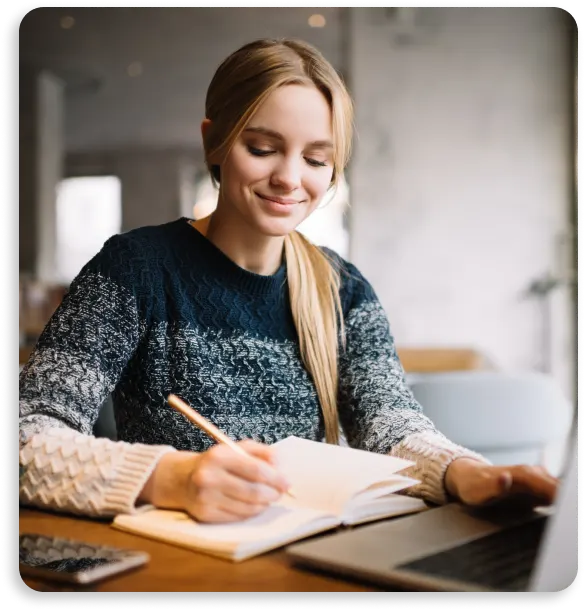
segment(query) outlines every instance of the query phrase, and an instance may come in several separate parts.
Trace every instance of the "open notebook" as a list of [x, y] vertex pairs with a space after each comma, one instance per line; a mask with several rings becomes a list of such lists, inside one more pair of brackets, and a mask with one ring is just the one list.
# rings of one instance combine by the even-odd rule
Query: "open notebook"
[[199, 523], [183, 512], [156, 509], [149, 506], [134, 514], [122, 514], [115, 517], [112, 525], [116, 528], [237, 561], [242, 560], [307, 536], [341, 525], [351, 525], [382, 518], [424, 510], [427, 506], [422, 500], [394, 493], [419, 482], [396, 473], [414, 463], [403, 459], [291, 437], [274, 444], [280, 469], [291, 484], [295, 498], [285, 495], [259, 515], [236, 523], [222, 524]]

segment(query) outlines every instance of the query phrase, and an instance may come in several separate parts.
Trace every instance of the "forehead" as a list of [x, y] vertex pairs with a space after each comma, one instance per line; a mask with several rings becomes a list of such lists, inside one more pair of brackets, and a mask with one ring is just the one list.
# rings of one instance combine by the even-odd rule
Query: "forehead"
[[291, 141], [302, 141], [307, 142], [332, 140], [332, 117], [329, 105], [323, 94], [315, 86], [299, 85], [286, 85], [274, 90], [261, 105], [248, 123], [247, 128], [255, 128], [259, 127], [275, 131], [282, 135], [284, 139]]

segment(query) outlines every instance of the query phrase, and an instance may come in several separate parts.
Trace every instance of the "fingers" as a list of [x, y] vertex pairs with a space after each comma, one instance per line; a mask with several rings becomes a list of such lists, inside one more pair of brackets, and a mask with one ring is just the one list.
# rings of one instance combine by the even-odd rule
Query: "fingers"
[[208, 472], [204, 471], [194, 474], [195, 491], [187, 508], [190, 514], [200, 521], [213, 522], [217, 521], [226, 522], [249, 518], [263, 511], [281, 495], [270, 487], [259, 484], [253, 484], [237, 478], [225, 472], [217, 471], [213, 481], [208, 481]]
[[262, 512], [269, 506], [269, 502], [263, 500], [253, 501], [249, 502], [241, 499], [228, 496], [225, 490], [220, 488], [214, 488], [202, 492], [198, 497], [196, 501], [191, 508], [191, 512], [199, 521], [220, 521], [224, 522], [235, 521], [250, 518]]
[[201, 522], [216, 523], [225, 523], [234, 522], [249, 518], [262, 512], [265, 508], [263, 507], [254, 512], [250, 507], [246, 506], [246, 510], [239, 513], [231, 510], [233, 506], [221, 506], [217, 504], [196, 504], [186, 509], [192, 517]]
[[272, 502], [276, 501], [289, 486], [288, 481], [275, 469], [273, 452], [269, 447], [250, 441], [240, 443], [246, 454], [242, 455], [226, 445], [220, 444], [199, 455], [188, 481], [188, 500], [186, 510], [198, 520], [212, 522], [227, 522], [249, 518], [265, 510]]
[[223, 474], [219, 484], [223, 493], [228, 499], [253, 505], [261, 505], [266, 506], [280, 498], [281, 492], [272, 487], [262, 483], [254, 483], [237, 477], [228, 472]]
[[509, 489], [509, 495], [518, 494], [527, 495], [534, 498], [535, 504], [539, 502], [546, 504], [550, 504], [554, 502], [558, 488], [559, 480], [546, 471], [543, 467], [537, 466], [521, 465], [508, 468], [508, 473], [510, 474], [511, 482]]
[[269, 486], [281, 493], [286, 492], [290, 486], [289, 482], [278, 471], [275, 466], [275, 460], [272, 450], [267, 446], [249, 441], [238, 444], [248, 453], [247, 457], [241, 456], [225, 446], [217, 446], [210, 451], [215, 450], [217, 455], [221, 454], [222, 463], [224, 468], [233, 475], [250, 482]]
[[262, 460], [276, 466], [276, 456], [274, 450], [271, 446], [253, 441], [252, 440], [247, 439], [237, 443], [246, 453]]
[[454, 473], [458, 476], [457, 485], [460, 500], [466, 504], [475, 506], [508, 503], [532, 506], [552, 504], [556, 495], [559, 481], [542, 467], [526, 465], [502, 466], [476, 465], [471, 465]]
[[509, 493], [512, 487], [513, 483], [513, 477], [510, 471], [506, 470], [499, 475], [498, 480], [499, 494], [505, 494]]
[[509, 503], [524, 506], [550, 505], [554, 500], [558, 486], [558, 480], [552, 476], [542, 467], [526, 465], [516, 465], [507, 467], [488, 467], [488, 474], [492, 482], [496, 481], [495, 491], [488, 481], [484, 485], [483, 494], [479, 494], [480, 504], [494, 504]]

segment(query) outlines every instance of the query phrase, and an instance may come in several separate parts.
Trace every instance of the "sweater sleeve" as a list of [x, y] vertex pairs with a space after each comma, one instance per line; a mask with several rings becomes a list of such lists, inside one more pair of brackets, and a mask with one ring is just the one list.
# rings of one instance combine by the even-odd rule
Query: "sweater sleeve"
[[444, 475], [451, 461], [460, 457], [470, 457], [486, 462], [480, 455], [451, 442], [437, 430], [432, 421], [424, 415], [422, 407], [416, 400], [406, 382], [405, 375], [397, 353], [387, 317], [373, 289], [354, 266], [348, 263], [353, 287], [345, 315], [346, 347], [341, 349], [339, 364], [339, 404], [340, 420], [350, 446], [379, 453], [387, 453], [414, 461], [416, 465], [408, 470], [408, 474], [422, 482], [409, 490], [409, 493], [439, 504], [447, 501], [444, 486]]
[[19, 377], [20, 499], [22, 503], [88, 515], [107, 515], [132, 510], [137, 496], [160, 456], [173, 448], [165, 446], [154, 447], [94, 438], [91, 434], [101, 406], [107, 396], [115, 387], [138, 346], [145, 319], [144, 309], [139, 306], [140, 284], [136, 277], [136, 265], [128, 266], [128, 258], [137, 259], [136, 246], [124, 235], [109, 239], [103, 248], [82, 270], [45, 328]]

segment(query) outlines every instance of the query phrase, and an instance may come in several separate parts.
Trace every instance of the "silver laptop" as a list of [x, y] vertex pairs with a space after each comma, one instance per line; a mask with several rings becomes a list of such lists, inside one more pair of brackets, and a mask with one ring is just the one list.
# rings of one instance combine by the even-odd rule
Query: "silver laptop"
[[485, 509], [475, 510], [454, 503], [413, 515], [368, 525], [295, 544], [287, 548], [286, 553], [296, 564], [339, 574], [353, 579], [406, 590], [459, 591], [559, 591], [570, 585], [577, 574], [577, 435], [573, 435], [567, 454], [566, 467], [555, 506], [544, 510], [517, 513], [506, 510]]

